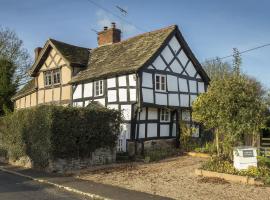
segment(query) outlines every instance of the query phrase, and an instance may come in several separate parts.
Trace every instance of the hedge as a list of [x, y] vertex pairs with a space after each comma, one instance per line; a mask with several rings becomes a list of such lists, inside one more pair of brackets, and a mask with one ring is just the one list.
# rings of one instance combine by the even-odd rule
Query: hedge
[[29, 156], [33, 162], [34, 167], [47, 167], [50, 159], [63, 158], [78, 158], [89, 157], [92, 152], [99, 148], [113, 148], [115, 147], [120, 127], [121, 119], [121, 115], [118, 111], [92, 105], [86, 108], [80, 108], [45, 105], [27, 109], [16, 111], [0, 119], [0, 150], [7, 153], [8, 158], [17, 159], [23, 156]]

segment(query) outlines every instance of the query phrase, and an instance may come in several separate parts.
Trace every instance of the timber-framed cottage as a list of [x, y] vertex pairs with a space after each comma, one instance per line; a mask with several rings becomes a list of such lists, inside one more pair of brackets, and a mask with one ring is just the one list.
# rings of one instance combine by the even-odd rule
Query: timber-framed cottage
[[134, 37], [121, 41], [121, 32], [112, 22], [112, 28], [104, 27], [104, 30], [98, 33], [98, 47], [91, 49], [75, 46], [51, 39], [47, 41], [43, 48], [36, 48], [35, 62], [30, 70], [30, 75], [34, 78], [13, 97], [17, 109], [30, 107], [42, 104], [53, 104], [80, 106], [84, 107], [93, 101], [112, 109], [117, 109], [123, 111], [124, 121], [118, 143], [118, 151], [130, 151], [130, 145], [140, 143], [143, 147], [147, 141], [178, 141], [179, 133], [179, 120], [181, 119], [195, 128], [194, 137], [198, 137], [200, 133], [200, 126], [193, 123], [191, 117], [191, 104], [200, 93], [205, 93], [209, 82], [209, 78], [196, 58], [176, 25], [138, 35]]

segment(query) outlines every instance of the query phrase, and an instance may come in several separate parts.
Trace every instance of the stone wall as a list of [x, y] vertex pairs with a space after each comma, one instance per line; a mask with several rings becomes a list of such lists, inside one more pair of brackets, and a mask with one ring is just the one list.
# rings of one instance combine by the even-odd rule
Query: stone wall
[[143, 140], [135, 142], [133, 141], [127, 141], [127, 150], [130, 157], [134, 156], [137, 152], [137, 155], [144, 154], [145, 151], [150, 150], [161, 149], [176, 148], [176, 139], [174, 138], [170, 138], [172, 139], [161, 139], [149, 140], [143, 141]]
[[[116, 149], [101, 148], [91, 153], [90, 157], [86, 158], [81, 158], [63, 159], [59, 159], [49, 160], [49, 164], [47, 168], [43, 170], [49, 172], [54, 172], [63, 173], [67, 171], [76, 170], [90, 167], [108, 164], [115, 163], [116, 159]], [[8, 162], [9, 164], [26, 168], [33, 168], [33, 165], [34, 166], [32, 161], [27, 155], [16, 160], [13, 160], [9, 159]]]

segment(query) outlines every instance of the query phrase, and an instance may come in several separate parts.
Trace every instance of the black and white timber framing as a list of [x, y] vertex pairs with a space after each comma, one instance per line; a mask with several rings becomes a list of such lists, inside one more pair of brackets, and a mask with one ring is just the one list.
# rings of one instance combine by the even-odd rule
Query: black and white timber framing
[[[117, 75], [106, 78], [88, 81], [88, 82], [77, 83], [73, 85], [73, 99], [72, 97], [73, 106], [86, 106], [92, 101], [96, 101], [109, 108], [121, 110], [125, 120], [122, 126], [122, 132], [120, 135], [122, 147], [117, 150], [126, 151], [126, 140], [148, 140], [160, 138], [172, 138], [179, 137], [179, 119], [186, 121], [189, 125], [198, 128], [194, 136], [199, 137], [199, 126], [192, 123], [191, 114], [191, 105], [198, 95], [206, 91], [208, 83], [208, 76], [206, 79], [201, 67], [184, 40], [183, 41], [181, 33], [176, 32], [170, 36], [159, 51], [155, 53], [151, 59], [135, 73], [121, 75]], [[103, 94], [99, 96], [95, 96], [95, 81], [104, 81], [102, 86]], [[164, 77], [165, 82], [162, 86], [164, 90], [157, 89], [157, 83], [156, 76]], [[161, 120], [161, 111], [164, 115], [164, 109], [170, 113], [166, 120]]]

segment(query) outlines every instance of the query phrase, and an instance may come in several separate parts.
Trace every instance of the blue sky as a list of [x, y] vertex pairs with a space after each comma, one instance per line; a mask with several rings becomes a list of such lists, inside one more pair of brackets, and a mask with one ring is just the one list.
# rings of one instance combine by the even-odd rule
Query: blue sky
[[[22, 1], [16, 0], [0, 0], [0, 25], [15, 30], [24, 43], [29, 52], [33, 55], [33, 49], [38, 46], [43, 46], [45, 42], [48, 38], [52, 38], [76, 45], [92, 48], [97, 47], [96, 34], [91, 29], [99, 30], [113, 20], [123, 29], [123, 37], [127, 38], [143, 32], [157, 29], [173, 24], [177, 24], [199, 61], [203, 62], [206, 58], [222, 57], [231, 54], [234, 47], [238, 48], [240, 51], [268, 43], [270, 43], [270, 14], [269, 10], [270, 6], [270, 1], [266, 0], [203, 0], [168, 0], [164, 1], [152, 0], [138, 0], [136, 1], [126, 0], [26, 0]], [[242, 57], [243, 63], [242, 70], [250, 75], [255, 77], [263, 83], [265, 87], [270, 88], [270, 67], [269, 63], [270, 53], [270, 46], [244, 54]], [[121, 16], [121, 14], [114, 5], [118, 5], [128, 11], [128, 15], [122, 17], [133, 24], [129, 24], [121, 20], [90, 3], [89, 1], [93, 1], [110, 10], [114, 13]], [[231, 61], [230, 58], [225, 61]]]

